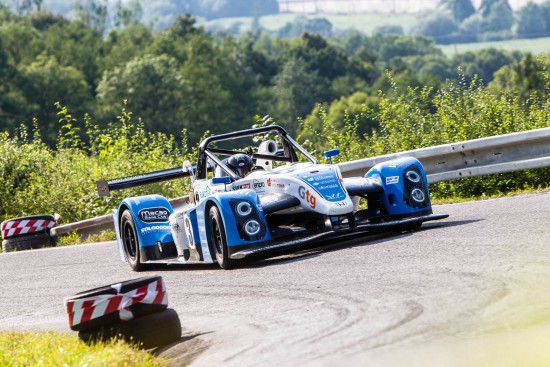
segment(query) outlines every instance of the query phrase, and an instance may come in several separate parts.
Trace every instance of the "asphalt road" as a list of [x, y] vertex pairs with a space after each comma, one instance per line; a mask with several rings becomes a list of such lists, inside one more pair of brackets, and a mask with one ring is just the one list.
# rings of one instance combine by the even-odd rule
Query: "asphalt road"
[[435, 206], [433, 212], [451, 214], [447, 220], [425, 224], [420, 231], [371, 236], [352, 241], [332, 243], [255, 262], [241, 269], [225, 271], [215, 266], [169, 267], [137, 274], [120, 261], [114, 243], [108, 243], [0, 254], [0, 329], [52, 329], [69, 332], [62, 298], [81, 291], [149, 274], [162, 275], [167, 287], [170, 306], [178, 311], [184, 330], [184, 338], [164, 353], [177, 359], [173, 365], [214, 366], [400, 366], [535, 365], [511, 363], [531, 358], [550, 363], [550, 354], [546, 349], [550, 333], [550, 190], [533, 194], [475, 202]]

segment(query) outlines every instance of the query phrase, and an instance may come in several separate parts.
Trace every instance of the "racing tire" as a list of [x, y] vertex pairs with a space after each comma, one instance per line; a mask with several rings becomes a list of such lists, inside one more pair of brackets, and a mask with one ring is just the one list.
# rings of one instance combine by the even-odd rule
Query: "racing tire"
[[[65, 304], [68, 314], [70, 313], [69, 308], [76, 303], [81, 302], [94, 302], [93, 298], [99, 296], [107, 296], [112, 295], [113, 297], [119, 294], [131, 292], [139, 288], [161, 280], [162, 276], [147, 276], [110, 285], [96, 288], [84, 291], [65, 298]], [[101, 327], [105, 327], [117, 324], [121, 322], [119, 310], [114, 309], [110, 312], [92, 319], [72, 325], [70, 321], [69, 327], [75, 331], [83, 331], [95, 329]], [[163, 311], [167, 309], [167, 304], [161, 304], [139, 303], [139, 302], [127, 307], [132, 313], [135, 319], [136, 318]], [[112, 286], [119, 286], [119, 292]]]
[[3, 240], [2, 245], [2, 252], [6, 253], [9, 252], [43, 248], [44, 247], [50, 247], [55, 246], [56, 239], [52, 237], [46, 232], [40, 232], [27, 235], [12, 237]]
[[182, 334], [181, 323], [177, 312], [173, 309], [166, 309], [166, 310], [141, 317], [117, 324], [86, 331], [80, 331], [78, 334], [79, 339], [88, 344], [107, 341], [116, 338], [120, 338], [130, 343], [135, 344], [144, 349], [150, 349], [168, 345], [180, 339]]
[[214, 205], [209, 208], [209, 231], [208, 235], [209, 239], [209, 244], [211, 245], [217, 261], [221, 268], [226, 269], [231, 269], [234, 265], [234, 261], [229, 258], [225, 229], [218, 207]]
[[123, 250], [125, 254], [126, 260], [130, 266], [134, 271], [140, 271], [144, 270], [145, 265], [141, 263], [140, 255], [139, 240], [137, 234], [136, 227], [132, 216], [130, 210], [126, 209], [121, 216], [120, 225], [120, 236], [122, 243]]

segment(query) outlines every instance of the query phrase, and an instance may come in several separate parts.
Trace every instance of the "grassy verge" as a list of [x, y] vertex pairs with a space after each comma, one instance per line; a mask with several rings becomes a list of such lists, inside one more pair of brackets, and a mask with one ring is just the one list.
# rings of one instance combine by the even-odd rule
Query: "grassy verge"
[[120, 340], [116, 340], [108, 343], [100, 343], [89, 346], [82, 342], [75, 336], [53, 332], [3, 331], [0, 335], [0, 366], [102, 366], [151, 367], [166, 366], [169, 362], [164, 358], [154, 357], [149, 353], [139, 349]]
[[83, 239], [76, 231], [66, 234], [59, 236], [56, 246], [58, 247], [67, 246], [78, 244], [91, 243], [103, 242], [116, 240], [116, 235], [114, 230], [106, 230], [99, 233], [91, 235]]
[[509, 51], [513, 51], [530, 52], [535, 55], [536, 55], [550, 51], [550, 38], [538, 38], [534, 39], [522, 39], [501, 41], [487, 42], [470, 43], [446, 45], [439, 45], [438, 47], [442, 50], [444, 54], [450, 57], [458, 53], [462, 53], [470, 51], [475, 52], [484, 49], [492, 48]]
[[[350, 15], [328, 14], [294, 14], [284, 13], [280, 14], [264, 16], [259, 19], [261, 25], [270, 31], [276, 31], [282, 28], [288, 23], [294, 22], [297, 17], [305, 17], [309, 19], [323, 18], [328, 20], [333, 26], [335, 30], [342, 31], [351, 29], [355, 29], [365, 34], [372, 34], [375, 29], [380, 26], [395, 25], [400, 25], [406, 34], [418, 23], [418, 16], [415, 14], [354, 14]], [[202, 22], [202, 26], [229, 29], [239, 26], [240, 31], [250, 30], [253, 22], [253, 17], [242, 18], [223, 18]]]

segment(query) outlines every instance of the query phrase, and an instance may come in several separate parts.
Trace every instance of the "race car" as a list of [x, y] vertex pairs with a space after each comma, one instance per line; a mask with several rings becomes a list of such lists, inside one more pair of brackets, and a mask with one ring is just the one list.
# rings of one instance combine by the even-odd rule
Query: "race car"
[[140, 271], [149, 264], [218, 263], [221, 268], [230, 269], [257, 254], [309, 244], [330, 238], [343, 239], [352, 235], [380, 231], [417, 229], [423, 222], [445, 218], [446, 214], [433, 215], [426, 176], [422, 165], [414, 158], [402, 158], [381, 163], [373, 167], [362, 177], [343, 177], [338, 165], [332, 164], [332, 158], [340, 153], [336, 148], [323, 154], [330, 163], [322, 163], [288, 135], [284, 128], [274, 125], [207, 137], [199, 146], [197, 163], [184, 162], [183, 167], [147, 173], [137, 176], [97, 182], [99, 195], [106, 196], [111, 191], [183, 177], [191, 177], [192, 182], [187, 200], [181, 205], [172, 207], [168, 199], [159, 195], [149, 195], [126, 198], [112, 214], [121, 260], [127, 262], [133, 270]]

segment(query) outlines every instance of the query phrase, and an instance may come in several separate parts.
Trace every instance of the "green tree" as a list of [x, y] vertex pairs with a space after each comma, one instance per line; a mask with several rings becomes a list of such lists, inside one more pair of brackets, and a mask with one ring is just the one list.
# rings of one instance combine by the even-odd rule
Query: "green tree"
[[453, 40], [453, 35], [458, 29], [456, 20], [446, 13], [435, 13], [426, 17], [415, 27], [414, 32], [421, 35], [432, 38], [439, 43], [448, 43]]
[[473, 80], [476, 76], [486, 84], [492, 81], [495, 72], [504, 66], [521, 59], [521, 55], [517, 52], [509, 52], [493, 48], [489, 48], [474, 52], [471, 51], [457, 54], [451, 60], [452, 70], [455, 71], [460, 67], [463, 71], [467, 80]]
[[317, 96], [321, 95], [325, 84], [318, 72], [309, 70], [306, 62], [300, 58], [293, 58], [286, 62], [280, 72], [275, 78], [275, 82], [273, 87], [275, 98], [275, 109], [276, 113], [273, 114], [275, 119], [294, 133], [298, 130], [298, 118], [304, 118], [311, 110], [314, 105], [318, 102], [324, 102], [319, 100]]
[[332, 37], [333, 33], [333, 28], [331, 22], [324, 18], [316, 18], [310, 19], [306, 17], [302, 16], [297, 16], [293, 21], [288, 23], [277, 31], [277, 35], [281, 38], [297, 38], [301, 36], [305, 33], [314, 34], [319, 35], [325, 37]]
[[19, 21], [10, 21], [0, 26], [0, 38], [2, 41], [2, 49], [5, 51], [8, 58], [13, 65], [26, 64], [31, 63], [43, 48], [43, 45], [40, 33], [35, 29]]
[[75, 19], [96, 32], [101, 35], [105, 32], [107, 23], [108, 11], [108, 5], [107, 0], [76, 0], [74, 9]]
[[[501, 0], [492, 3], [489, 7], [489, 11], [485, 13], [484, 17], [486, 21], [485, 30], [491, 32], [509, 31], [514, 23], [514, 18], [513, 11], [510, 6], [507, 0]], [[484, 13], [482, 9], [482, 14]]]
[[107, 70], [116, 67], [124, 65], [134, 58], [144, 55], [146, 49], [150, 46], [153, 41], [153, 37], [150, 30], [141, 23], [137, 22], [133, 22], [123, 29], [112, 30], [103, 40], [100, 46], [99, 54], [102, 56], [97, 59], [98, 67], [98, 74], [102, 75]]
[[98, 61], [100, 49], [102, 42], [101, 36], [92, 29], [88, 27], [84, 27], [78, 22], [72, 22], [68, 23], [58, 23], [48, 28], [42, 35], [44, 46], [44, 52], [55, 57], [61, 65], [74, 67], [83, 73], [87, 82], [92, 90], [95, 89], [99, 78]]
[[458, 23], [475, 14], [476, 10], [473, 5], [471, 0], [440, 0], [440, 4], [446, 9], [450, 11], [453, 16], [454, 20]]
[[347, 97], [342, 97], [331, 102], [329, 106], [325, 104], [320, 109], [318, 104], [313, 110], [305, 119], [300, 131], [299, 139], [302, 141], [307, 141], [316, 149], [321, 151], [330, 149], [335, 147], [329, 145], [332, 144], [324, 139], [323, 128], [324, 120], [330, 121], [331, 128], [341, 133], [345, 133], [347, 128], [346, 121], [353, 121], [356, 126], [355, 134], [358, 139], [365, 134], [370, 134], [379, 127], [376, 120], [372, 118], [379, 102], [378, 96], [370, 96], [364, 92], [358, 91]]
[[481, 0], [480, 6], [479, 7], [479, 11], [483, 17], [488, 17], [493, 11], [495, 6], [503, 6], [511, 11], [512, 11], [512, 9], [510, 5], [508, 0]]
[[54, 105], [58, 102], [70, 107], [76, 114], [83, 115], [90, 110], [91, 96], [90, 90], [82, 72], [73, 67], [60, 65], [53, 56], [39, 56], [36, 61], [21, 69], [22, 80], [22, 87], [31, 108], [32, 116], [27, 116], [27, 124], [30, 125], [31, 117], [37, 117], [41, 134], [47, 143], [54, 144], [57, 138], [58, 128], [57, 123], [57, 109]]
[[533, 38], [542, 37], [547, 35], [547, 25], [550, 21], [545, 17], [546, 15], [542, 7], [535, 3], [529, 2], [518, 10], [516, 14], [517, 19], [516, 34], [519, 38]]
[[171, 133], [180, 131], [186, 126], [182, 126], [185, 104], [185, 97], [189, 95], [191, 86], [184, 79], [180, 73], [175, 59], [166, 55], [155, 56], [149, 55], [140, 58], [136, 58], [124, 65], [105, 72], [97, 88], [97, 94], [101, 117], [105, 120], [114, 120], [119, 112], [123, 100], [127, 100], [127, 105], [129, 109], [136, 112], [138, 116], [142, 119], [147, 130], [153, 132]]
[[18, 70], [10, 61], [8, 53], [4, 50], [2, 38], [0, 38], [0, 130], [5, 131], [14, 131], [23, 121], [24, 117], [30, 115], [29, 105], [25, 96], [21, 88], [21, 81], [22, 79]]
[[121, 0], [118, 0], [115, 6], [115, 13], [113, 17], [113, 23], [114, 27], [119, 28], [127, 28], [130, 24], [139, 22], [142, 16], [142, 8], [139, 0], [133, 0], [127, 5], [123, 4]]
[[488, 89], [496, 95], [518, 96], [522, 101], [526, 101], [530, 96], [534, 94], [543, 99], [548, 98], [545, 82], [544, 70], [548, 70], [550, 62], [536, 59], [532, 54], [528, 53], [519, 62], [515, 62], [510, 65], [505, 65], [495, 73], [493, 81], [488, 85]]

